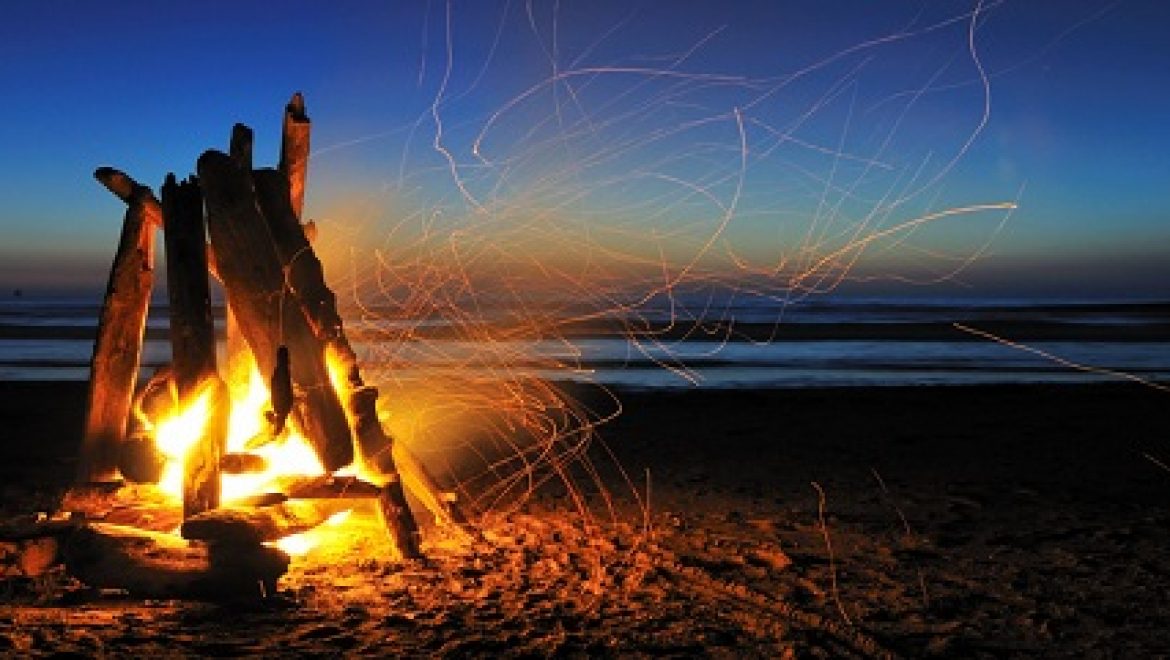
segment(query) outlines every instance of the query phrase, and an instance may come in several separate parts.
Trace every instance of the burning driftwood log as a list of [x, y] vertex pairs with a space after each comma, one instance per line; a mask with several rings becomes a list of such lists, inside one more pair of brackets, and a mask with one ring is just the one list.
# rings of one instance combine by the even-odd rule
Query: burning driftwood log
[[[111, 273], [94, 352], [88, 412], [79, 482], [61, 507], [88, 514], [65, 525], [38, 525], [33, 536], [5, 540], [8, 556], [27, 555], [29, 565], [20, 571], [36, 570], [50, 556], [63, 559], [68, 570], [91, 586], [121, 588], [141, 596], [240, 596], [271, 589], [288, 564], [288, 556], [261, 544], [315, 528], [359, 499], [375, 499], [392, 541], [403, 558], [421, 557], [418, 526], [406, 500], [404, 486], [442, 523], [463, 525], [467, 520], [418, 460], [385, 432], [377, 413], [378, 390], [364, 382], [321, 265], [310, 244], [315, 227], [302, 221], [311, 125], [299, 92], [286, 105], [278, 169], [254, 169], [252, 129], [236, 124], [227, 154], [210, 149], [197, 160], [198, 177], [180, 181], [170, 174], [161, 189], [161, 204], [148, 189], [117, 170], [100, 168], [95, 176], [128, 205], [121, 238]], [[257, 437], [260, 445], [282, 434], [286, 415], [309, 442], [328, 474], [321, 477], [283, 477], [268, 485], [270, 491], [220, 506], [222, 475], [266, 472], [270, 460], [256, 453], [226, 453], [231, 394], [220, 376], [210, 301], [209, 274], [221, 281], [227, 298], [228, 372], [233, 380], [245, 378], [253, 363], [269, 379], [270, 431]], [[121, 496], [134, 497], [136, 485], [109, 492], [117, 475], [145, 483], [160, 482], [169, 453], [164, 455], [154, 424], [199, 404], [194, 442], [182, 451], [182, 508], [149, 500], [127, 504]], [[172, 360], [134, 396], [153, 273], [153, 230], [162, 227], [165, 239]], [[356, 454], [370, 481], [331, 474], [353, 463]], [[180, 522], [183, 539], [159, 532]]]
[[80, 482], [108, 481], [117, 478], [118, 446], [125, 435], [137, 377], [146, 318], [153, 281], [154, 230], [161, 225], [161, 210], [151, 191], [116, 170], [101, 167], [94, 176], [127, 205], [121, 236], [108, 282], [92, 358], [86, 423], [84, 432], [78, 478]]
[[219, 377], [216, 363], [214, 326], [211, 313], [205, 225], [203, 214], [203, 200], [198, 183], [193, 180], [177, 182], [173, 174], [167, 177], [162, 189], [162, 202], [167, 263], [167, 273], [173, 374], [180, 401], [187, 406], [197, 396], [209, 396], [209, 416], [200, 437], [184, 458], [183, 501], [184, 516], [190, 516], [218, 507], [220, 498], [220, 459], [225, 450], [230, 410], [230, 400], [225, 386]]

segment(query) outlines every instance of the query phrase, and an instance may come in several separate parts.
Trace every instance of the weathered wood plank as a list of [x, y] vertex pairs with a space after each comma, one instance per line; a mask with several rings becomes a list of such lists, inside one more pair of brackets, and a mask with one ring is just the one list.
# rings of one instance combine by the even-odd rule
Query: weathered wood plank
[[149, 300], [153, 283], [154, 249], [154, 230], [159, 224], [158, 204], [150, 190], [112, 168], [100, 168], [94, 175], [128, 204], [120, 238], [107, 285], [91, 361], [86, 422], [83, 435], [77, 479], [81, 483], [113, 480], [118, 478], [118, 445], [125, 436], [136, 383]]

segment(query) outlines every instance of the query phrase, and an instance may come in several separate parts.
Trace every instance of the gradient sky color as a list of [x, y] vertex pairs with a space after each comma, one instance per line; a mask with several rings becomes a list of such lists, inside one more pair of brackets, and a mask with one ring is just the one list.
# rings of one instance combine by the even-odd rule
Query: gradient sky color
[[[991, 88], [989, 121], [954, 167], [944, 167], [980, 123], [984, 92], [965, 40], [970, 1], [589, 2], [305, 2], [97, 3], [51, 0], [2, 5], [0, 17], [0, 292], [101, 291], [124, 209], [90, 175], [98, 165], [114, 165], [155, 188], [169, 170], [187, 175], [204, 148], [225, 146], [233, 122], [254, 127], [258, 164], [275, 160], [280, 112], [291, 91], [304, 91], [315, 127], [307, 215], [335, 220], [334, 235], [358, 242], [376, 238], [397, 215], [462, 204], [444, 155], [432, 147], [439, 114], [445, 147], [474, 197], [501, 193], [539, 206], [540, 186], [558, 165], [596, 155], [631, 130], [650, 136], [659, 117], [665, 124], [742, 109], [754, 164], [728, 241], [749, 258], [768, 259], [768, 241], [782, 242], [778, 218], [816, 219], [826, 211], [826, 181], [851, 184], [859, 199], [873, 200], [907, 182], [860, 172], [855, 161], [825, 156], [831, 147], [905, 171], [946, 174], [904, 209], [910, 214], [956, 205], [1016, 200], [1020, 206], [962, 279], [966, 288], [942, 284], [936, 294], [1170, 298], [1170, 42], [1164, 38], [1170, 6], [1142, 0], [985, 1], [974, 40]], [[656, 187], [613, 183], [663, 159], [671, 176], [705, 185], [721, 200], [731, 195], [723, 167], [736, 159], [734, 121], [721, 121], [641, 146], [631, 155], [557, 181], [589, 193], [573, 207], [627, 228], [646, 220], [662, 233], [691, 221], [687, 205], [661, 201], [661, 214], [638, 207], [640, 195], [658, 194]], [[930, 227], [929, 246], [973, 250], [994, 232], [998, 218]], [[471, 148], [483, 127], [492, 127], [481, 146], [505, 177], [483, 175]], [[673, 78], [644, 73], [668, 69], [680, 75], [715, 77], [683, 90]], [[769, 131], [792, 126], [801, 144], [770, 142]], [[848, 199], [829, 197], [843, 214], [865, 214]], [[540, 84], [565, 71], [582, 73], [562, 83]], [[901, 293], [899, 285], [887, 282], [871, 293]], [[543, 122], [560, 109], [555, 131]]]

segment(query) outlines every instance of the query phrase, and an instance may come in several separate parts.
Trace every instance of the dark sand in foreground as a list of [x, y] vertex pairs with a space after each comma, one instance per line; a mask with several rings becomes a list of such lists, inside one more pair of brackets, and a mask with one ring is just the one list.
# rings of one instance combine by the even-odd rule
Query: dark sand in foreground
[[[1170, 473], [1154, 461], [1170, 462], [1170, 394], [1134, 385], [652, 392], [623, 393], [626, 412], [602, 434], [639, 488], [650, 473], [652, 531], [647, 535], [635, 506], [622, 506], [622, 521], [585, 532], [568, 505], [549, 492], [536, 498], [526, 513], [488, 522], [487, 542], [458, 552], [435, 548], [433, 566], [400, 568], [392, 562], [343, 555], [326, 569], [294, 565], [278, 604], [247, 612], [211, 605], [52, 595], [51, 585], [6, 586], [0, 597], [0, 654], [71, 652], [135, 656], [161, 652], [197, 655], [229, 653], [467, 655], [546, 654], [724, 656], [893, 654], [959, 657], [1018, 655], [1146, 657], [1170, 652]], [[85, 395], [84, 383], [0, 383], [0, 514], [49, 509], [72, 472]], [[628, 502], [628, 490], [615, 479], [609, 490]], [[818, 485], [823, 493], [825, 529], [820, 528]]]

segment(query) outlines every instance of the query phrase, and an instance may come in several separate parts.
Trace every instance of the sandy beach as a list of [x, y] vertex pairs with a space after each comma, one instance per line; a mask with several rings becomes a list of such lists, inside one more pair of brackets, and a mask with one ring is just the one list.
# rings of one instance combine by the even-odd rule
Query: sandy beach
[[[1167, 394], [1135, 385], [1108, 385], [623, 392], [624, 415], [603, 429], [603, 439], [643, 496], [650, 483], [649, 515], [639, 507], [602, 446], [591, 451], [617, 505], [612, 517], [595, 496], [593, 521], [586, 524], [556, 486], [539, 493], [521, 513], [483, 519], [484, 539], [461, 545], [432, 540], [426, 565], [402, 565], [362, 550], [376, 535], [324, 561], [294, 563], [276, 598], [250, 609], [202, 603], [141, 601], [88, 592], [58, 576], [33, 582], [6, 581], [0, 596], [0, 654], [141, 656], [146, 653], [447, 656], [554, 655], [773, 657], [903, 656], [1000, 657], [1007, 655], [1150, 657], [1170, 650], [1164, 607], [1170, 595], [1170, 472], [1157, 464], [1170, 457]], [[85, 396], [85, 383], [0, 383], [2, 515], [51, 509], [71, 477]]]

